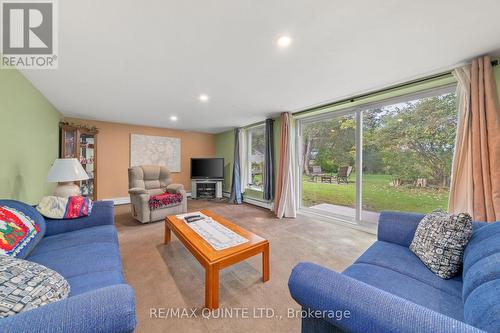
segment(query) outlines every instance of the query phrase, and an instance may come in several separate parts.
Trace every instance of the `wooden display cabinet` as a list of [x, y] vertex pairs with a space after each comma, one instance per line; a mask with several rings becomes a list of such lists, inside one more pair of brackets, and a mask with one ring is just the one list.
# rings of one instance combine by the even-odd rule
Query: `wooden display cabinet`
[[87, 196], [93, 200], [96, 200], [97, 196], [97, 138], [98, 130], [95, 128], [89, 128], [84, 126], [65, 123], [60, 123], [60, 158], [76, 158], [78, 159], [89, 176], [89, 180], [80, 181], [79, 184], [81, 193], [83, 196]]

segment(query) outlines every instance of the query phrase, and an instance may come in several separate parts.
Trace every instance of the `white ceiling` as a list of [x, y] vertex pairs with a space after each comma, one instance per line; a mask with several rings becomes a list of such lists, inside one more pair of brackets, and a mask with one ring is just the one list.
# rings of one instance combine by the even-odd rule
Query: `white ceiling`
[[[283, 111], [296, 111], [348, 96], [438, 72], [479, 55], [500, 49], [500, 1], [496, 0], [380, 0], [347, 1], [331, 0], [278, 0], [266, 1], [244, 0], [105, 0], [59, 0], [59, 69], [23, 71], [24, 75], [66, 116], [216, 133], [232, 127], [250, 124]], [[293, 37], [293, 44], [287, 49], [278, 49], [274, 41], [284, 33]], [[203, 92], [210, 96], [209, 103], [201, 103], [197, 98]], [[174, 123], [169, 119], [172, 114], [180, 119]]]

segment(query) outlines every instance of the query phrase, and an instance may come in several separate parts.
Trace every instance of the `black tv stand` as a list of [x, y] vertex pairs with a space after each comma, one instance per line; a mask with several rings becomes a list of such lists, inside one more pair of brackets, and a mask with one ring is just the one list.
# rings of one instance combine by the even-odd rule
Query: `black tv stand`
[[222, 199], [222, 185], [223, 179], [192, 179], [191, 182], [192, 183], [191, 190], [191, 199]]

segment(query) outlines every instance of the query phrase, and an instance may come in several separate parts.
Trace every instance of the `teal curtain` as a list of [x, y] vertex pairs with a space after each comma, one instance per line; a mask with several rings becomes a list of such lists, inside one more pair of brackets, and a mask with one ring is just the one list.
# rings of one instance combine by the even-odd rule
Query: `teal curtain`
[[236, 204], [241, 204], [243, 200], [241, 185], [240, 174], [240, 157], [239, 150], [240, 152], [239, 134], [241, 129], [237, 128], [234, 132], [234, 159], [232, 175], [231, 194], [228, 202]]
[[266, 119], [265, 128], [265, 154], [264, 158], [263, 191], [263, 198], [270, 201], [274, 199], [274, 142], [273, 127], [274, 119]]

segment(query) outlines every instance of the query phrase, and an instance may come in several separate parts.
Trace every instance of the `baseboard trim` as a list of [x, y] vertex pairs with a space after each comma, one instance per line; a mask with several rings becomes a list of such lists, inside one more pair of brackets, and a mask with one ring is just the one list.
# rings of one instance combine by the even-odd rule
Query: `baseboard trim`
[[[253, 205], [271, 210], [272, 210], [274, 206], [274, 202], [271, 202], [243, 196], [243, 202]], [[223, 194], [223, 196], [229, 198], [230, 196], [230, 192], [224, 191]]]
[[102, 200], [113, 201], [115, 206], [117, 205], [121, 205], [130, 204], [130, 197], [117, 197], [119, 198], [114, 198], [104, 199]]
[[271, 209], [271, 203], [266, 201], [261, 200], [252, 198], [244, 197], [243, 200], [243, 202], [267, 209]]
[[[113, 202], [115, 206], [119, 205], [123, 205], [130, 204], [130, 197], [119, 197], [115, 198], [104, 199], [102, 200], [112, 201], [114, 201]], [[188, 198], [189, 197], [191, 196], [191, 192], [187, 192], [186, 194]]]

